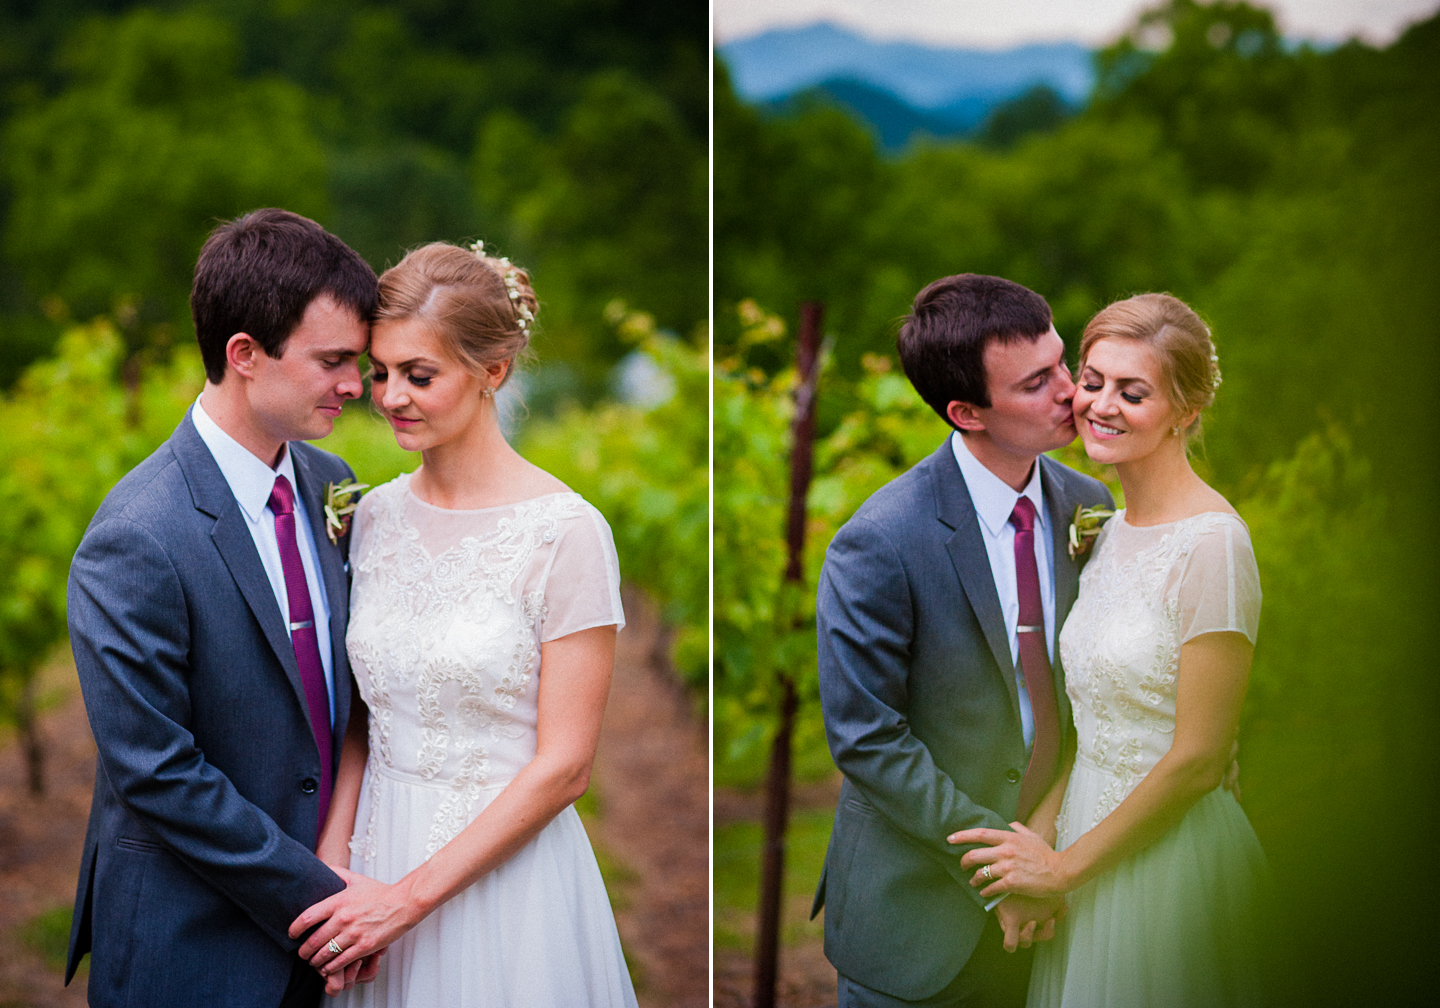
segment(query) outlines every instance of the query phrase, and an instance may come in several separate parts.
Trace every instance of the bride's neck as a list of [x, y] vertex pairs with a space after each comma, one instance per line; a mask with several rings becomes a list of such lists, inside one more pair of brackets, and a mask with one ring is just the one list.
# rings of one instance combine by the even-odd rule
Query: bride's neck
[[451, 509], [473, 509], [504, 503], [514, 479], [516, 467], [526, 465], [506, 440], [492, 409], [480, 421], [450, 440], [426, 449], [422, 452], [423, 465], [414, 478], [412, 488], [423, 500], [436, 506]]
[[1127, 523], [1136, 526], [1156, 525], [1186, 517], [1193, 508], [1192, 501], [1197, 492], [1208, 489], [1192, 468], [1182, 442], [1166, 444], [1145, 457], [1115, 464], [1116, 471], [1124, 491]]

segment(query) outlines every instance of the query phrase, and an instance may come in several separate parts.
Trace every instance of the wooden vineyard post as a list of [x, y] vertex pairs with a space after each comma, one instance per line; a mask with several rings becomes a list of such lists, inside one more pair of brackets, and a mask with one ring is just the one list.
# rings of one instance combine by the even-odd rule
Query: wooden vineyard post
[[[755, 1008], [774, 1008], [778, 973], [778, 952], [783, 894], [785, 839], [789, 814], [792, 736], [799, 701], [794, 680], [787, 670], [778, 672], [781, 697], [778, 726], [771, 748], [766, 781], [762, 870], [755, 955]], [[784, 576], [786, 583], [804, 584], [803, 559], [807, 493], [812, 478], [816, 392], [818, 381], [823, 305], [818, 302], [802, 303], [797, 356], [798, 380], [794, 415], [791, 424], [792, 448], [787, 529], [787, 564]]]

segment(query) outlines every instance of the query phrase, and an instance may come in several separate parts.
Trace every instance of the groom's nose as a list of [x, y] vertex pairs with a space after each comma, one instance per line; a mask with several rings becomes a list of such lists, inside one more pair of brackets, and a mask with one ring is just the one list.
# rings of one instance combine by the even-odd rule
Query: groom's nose
[[1068, 404], [1072, 401], [1075, 393], [1076, 384], [1067, 367], [1062, 363], [1059, 367], [1061, 377], [1057, 385], [1056, 401], [1059, 403]]
[[341, 373], [338, 377], [335, 389], [336, 394], [344, 398], [351, 399], [358, 398], [363, 392], [363, 381], [357, 361], [351, 361], [341, 366]]

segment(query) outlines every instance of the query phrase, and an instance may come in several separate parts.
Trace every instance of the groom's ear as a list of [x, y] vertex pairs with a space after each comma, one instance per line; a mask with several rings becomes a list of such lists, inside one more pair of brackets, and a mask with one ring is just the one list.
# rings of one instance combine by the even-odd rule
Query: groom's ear
[[978, 408], [972, 404], [959, 401], [952, 401], [947, 405], [946, 416], [957, 429], [964, 431], [982, 431], [986, 429]]
[[225, 352], [227, 367], [234, 370], [244, 378], [251, 378], [254, 373], [256, 356], [265, 352], [256, 341], [246, 333], [236, 333], [227, 341]]

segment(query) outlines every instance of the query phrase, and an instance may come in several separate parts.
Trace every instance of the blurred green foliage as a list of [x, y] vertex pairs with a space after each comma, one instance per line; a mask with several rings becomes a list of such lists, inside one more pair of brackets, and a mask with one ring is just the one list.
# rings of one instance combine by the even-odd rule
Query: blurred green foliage
[[[756, 784], [775, 709], [759, 645], [784, 632], [784, 652], [805, 675], [797, 770], [822, 772], [812, 658], [783, 605], [784, 481], [793, 342], [755, 336], [766, 310], [788, 314], [804, 299], [824, 302], [832, 357], [820, 385], [820, 431], [810, 509], [807, 610], [825, 543], [864, 496], [936, 446], [945, 433], [890, 366], [895, 328], [917, 290], [940, 276], [968, 271], [1006, 276], [1045, 295], [1073, 352], [1086, 320], [1107, 302], [1146, 290], [1166, 290], [1190, 302], [1213, 325], [1224, 378], [1196, 466], [1234, 502], [1253, 530], [1266, 598], [1240, 749], [1247, 810], [1270, 856], [1281, 892], [1270, 955], [1277, 1003], [1332, 1004], [1419, 1000], [1437, 949], [1430, 937], [1382, 925], [1422, 914], [1438, 892], [1430, 839], [1437, 824], [1436, 662], [1428, 625], [1437, 607], [1434, 411], [1440, 305], [1440, 83], [1440, 18], [1431, 17], [1382, 50], [1355, 41], [1324, 52], [1284, 42], [1267, 10], [1241, 3], [1172, 0], [1141, 16], [1126, 37], [1098, 55], [1099, 85], [1088, 107], [1062, 124], [997, 146], [924, 142], [889, 158], [838, 108], [813, 105], [768, 119], [735, 99], [721, 66], [716, 70], [716, 356], [722, 363], [716, 386], [716, 783]], [[1343, 881], [1344, 868], [1371, 857], [1356, 831], [1373, 825], [1383, 836], [1394, 885]]]
[[709, 590], [708, 563], [709, 513], [707, 384], [709, 380], [707, 329], [699, 326], [689, 342], [658, 332], [653, 315], [629, 310], [619, 301], [610, 304], [606, 314], [621, 343], [631, 346], [653, 367], [657, 393], [649, 402], [609, 402], [584, 410], [572, 406], [551, 419], [536, 419], [527, 425], [517, 446], [524, 456], [580, 493], [605, 515], [614, 536], [623, 578], [647, 591], [660, 605], [665, 658], [698, 699], [705, 697], [709, 666], [708, 609]]
[[116, 381], [115, 370], [124, 348], [113, 326], [99, 322], [70, 328], [62, 338], [59, 357], [31, 367], [8, 395], [0, 397], [0, 494], [0, 721], [19, 723], [23, 732], [33, 712], [30, 694], [40, 664], [66, 635], [65, 596], [71, 558], [89, 521], [112, 485], [126, 472], [145, 458], [171, 431], [199, 390], [203, 377], [197, 350], [177, 351], [170, 366], [149, 368], [133, 385]]
[[544, 305], [537, 347], [542, 362], [563, 361], [555, 380], [539, 383], [533, 406], [546, 413], [569, 400], [591, 403], [606, 393], [611, 368], [627, 350], [599, 320], [604, 306], [617, 296], [648, 307], [662, 328], [684, 332], [706, 315], [707, 7], [702, 3], [482, 0], [161, 0], [144, 4], [111, 0], [24, 1], [0, 7], [0, 302], [0, 387], [7, 387], [31, 360], [50, 354], [67, 323], [109, 312], [119, 321], [128, 353], [150, 360], [191, 339], [187, 303], [193, 260], [213, 223], [260, 206], [279, 205], [316, 218], [382, 270], [418, 242], [484, 238], [530, 268]]

